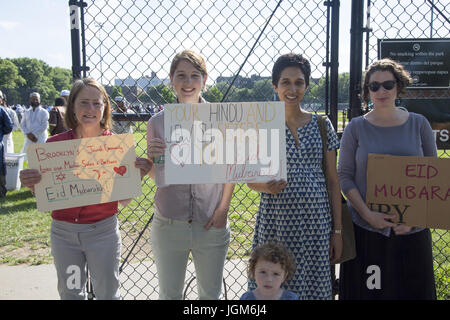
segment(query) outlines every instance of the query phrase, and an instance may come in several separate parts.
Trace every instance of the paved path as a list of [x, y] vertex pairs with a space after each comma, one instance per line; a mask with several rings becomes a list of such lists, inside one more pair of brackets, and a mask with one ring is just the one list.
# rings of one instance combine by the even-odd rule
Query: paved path
[[[53, 264], [45, 264], [47, 265], [29, 266], [23, 265], [13, 266], [0, 265], [0, 300], [58, 300], [56, 271]], [[121, 274], [121, 293], [125, 299], [133, 299], [142, 300], [149, 299], [154, 300], [158, 299], [158, 294], [155, 290], [158, 286], [158, 282], [156, 276], [156, 266], [150, 261], [127, 265]], [[228, 299], [236, 299], [236, 296], [242, 295], [245, 290], [247, 281], [245, 268], [246, 268], [245, 262], [241, 260], [235, 260], [233, 261], [226, 261], [225, 271]], [[196, 299], [195, 280], [190, 286], [195, 290], [188, 290], [187, 299]], [[193, 263], [189, 263], [186, 282], [190, 280], [190, 274], [194, 272]]]
[[[22, 265], [18, 266], [12, 266], [0, 265], [0, 300], [59, 300], [59, 295], [57, 291], [57, 286], [56, 271], [53, 264], [45, 264], [47, 265], [31, 266]], [[133, 299], [142, 300], [149, 299], [154, 300], [158, 300], [158, 294], [155, 290], [158, 286], [156, 275], [156, 266], [150, 261], [143, 262], [126, 266], [121, 274], [121, 292], [125, 300]], [[247, 283], [246, 262], [242, 260], [227, 260], [225, 264], [224, 273], [227, 289], [227, 296], [229, 300], [237, 300], [246, 291]], [[195, 280], [191, 286], [195, 290], [188, 290], [187, 299], [197, 299], [195, 287]], [[189, 263], [186, 282], [190, 280], [189, 274], [194, 270], [193, 263]], [[336, 270], [338, 276], [339, 269], [337, 265]], [[224, 299], [223, 294], [221, 299]]]
[[53, 264], [33, 266], [20, 265], [18, 266], [10, 266], [0, 265], [0, 300], [50, 300], [59, 299], [57, 288], [56, 270]]

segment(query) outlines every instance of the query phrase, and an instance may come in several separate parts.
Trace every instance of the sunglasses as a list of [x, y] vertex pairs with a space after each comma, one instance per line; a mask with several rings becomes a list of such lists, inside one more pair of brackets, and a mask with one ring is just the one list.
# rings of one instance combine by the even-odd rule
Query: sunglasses
[[395, 87], [396, 83], [396, 81], [394, 80], [389, 80], [381, 83], [375, 81], [368, 84], [368, 87], [370, 91], [374, 92], [378, 91], [381, 86], [383, 86], [383, 88], [387, 90], [391, 90]]

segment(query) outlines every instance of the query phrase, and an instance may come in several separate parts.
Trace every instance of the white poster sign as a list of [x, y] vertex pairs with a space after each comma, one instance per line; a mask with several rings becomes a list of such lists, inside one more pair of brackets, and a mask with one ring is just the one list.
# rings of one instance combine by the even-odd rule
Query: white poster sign
[[165, 134], [167, 146], [165, 156], [165, 184], [237, 183], [244, 182], [266, 182], [272, 180], [286, 179], [285, 113], [283, 102], [234, 102], [230, 103], [165, 104], [164, 119]]

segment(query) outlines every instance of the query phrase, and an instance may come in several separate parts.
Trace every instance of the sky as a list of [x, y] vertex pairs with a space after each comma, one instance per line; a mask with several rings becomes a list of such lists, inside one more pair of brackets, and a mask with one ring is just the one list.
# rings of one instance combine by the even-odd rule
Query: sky
[[[42, 60], [52, 67], [59, 67], [71, 69], [71, 48], [70, 25], [68, 0], [0, 0], [0, 6], [2, 14], [0, 18], [0, 37], [1, 41], [0, 58], [30, 57]], [[350, 6], [351, 0], [341, 1], [340, 16], [340, 47], [339, 72], [348, 71], [349, 59], [350, 21], [349, 14], [351, 10]]]
[[71, 69], [71, 51], [69, 11], [68, 0], [0, 0], [0, 35], [1, 42], [0, 49], [0, 58], [12, 58], [25, 57], [36, 58], [42, 60], [53, 67], [59, 67]]

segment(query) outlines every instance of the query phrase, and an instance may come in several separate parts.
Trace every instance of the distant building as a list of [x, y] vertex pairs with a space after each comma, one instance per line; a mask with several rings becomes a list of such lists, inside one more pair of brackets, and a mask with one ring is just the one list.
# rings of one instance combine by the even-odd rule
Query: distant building
[[164, 83], [164, 84], [168, 84], [169, 83], [169, 79], [160, 79], [155, 72], [151, 72], [151, 76], [147, 76], [147, 75], [141, 78], [135, 79], [131, 77], [130, 76], [124, 79], [116, 79], [114, 80], [114, 84], [115, 86], [126, 87], [133, 87], [135, 86], [140, 88], [145, 91], [145, 89], [146, 91], [149, 87], [158, 85]]
[[[264, 80], [271, 79], [271, 77], [262, 77], [258, 75], [255, 74], [248, 78], [240, 76], [237, 77], [233, 85], [234, 87], [239, 88], [251, 88], [253, 87], [253, 83], [260, 80]], [[220, 76], [216, 79], [216, 83], [224, 82], [229, 83], [233, 82], [234, 76], [228, 77]]]
[[[127, 101], [129, 103], [133, 103], [137, 101], [137, 97], [143, 92], [143, 89], [138, 86], [128, 86], [124, 85], [126, 86], [122, 86], [122, 91], [123, 95]], [[114, 88], [113, 86], [105, 86], [105, 90], [110, 97], [112, 93]]]

